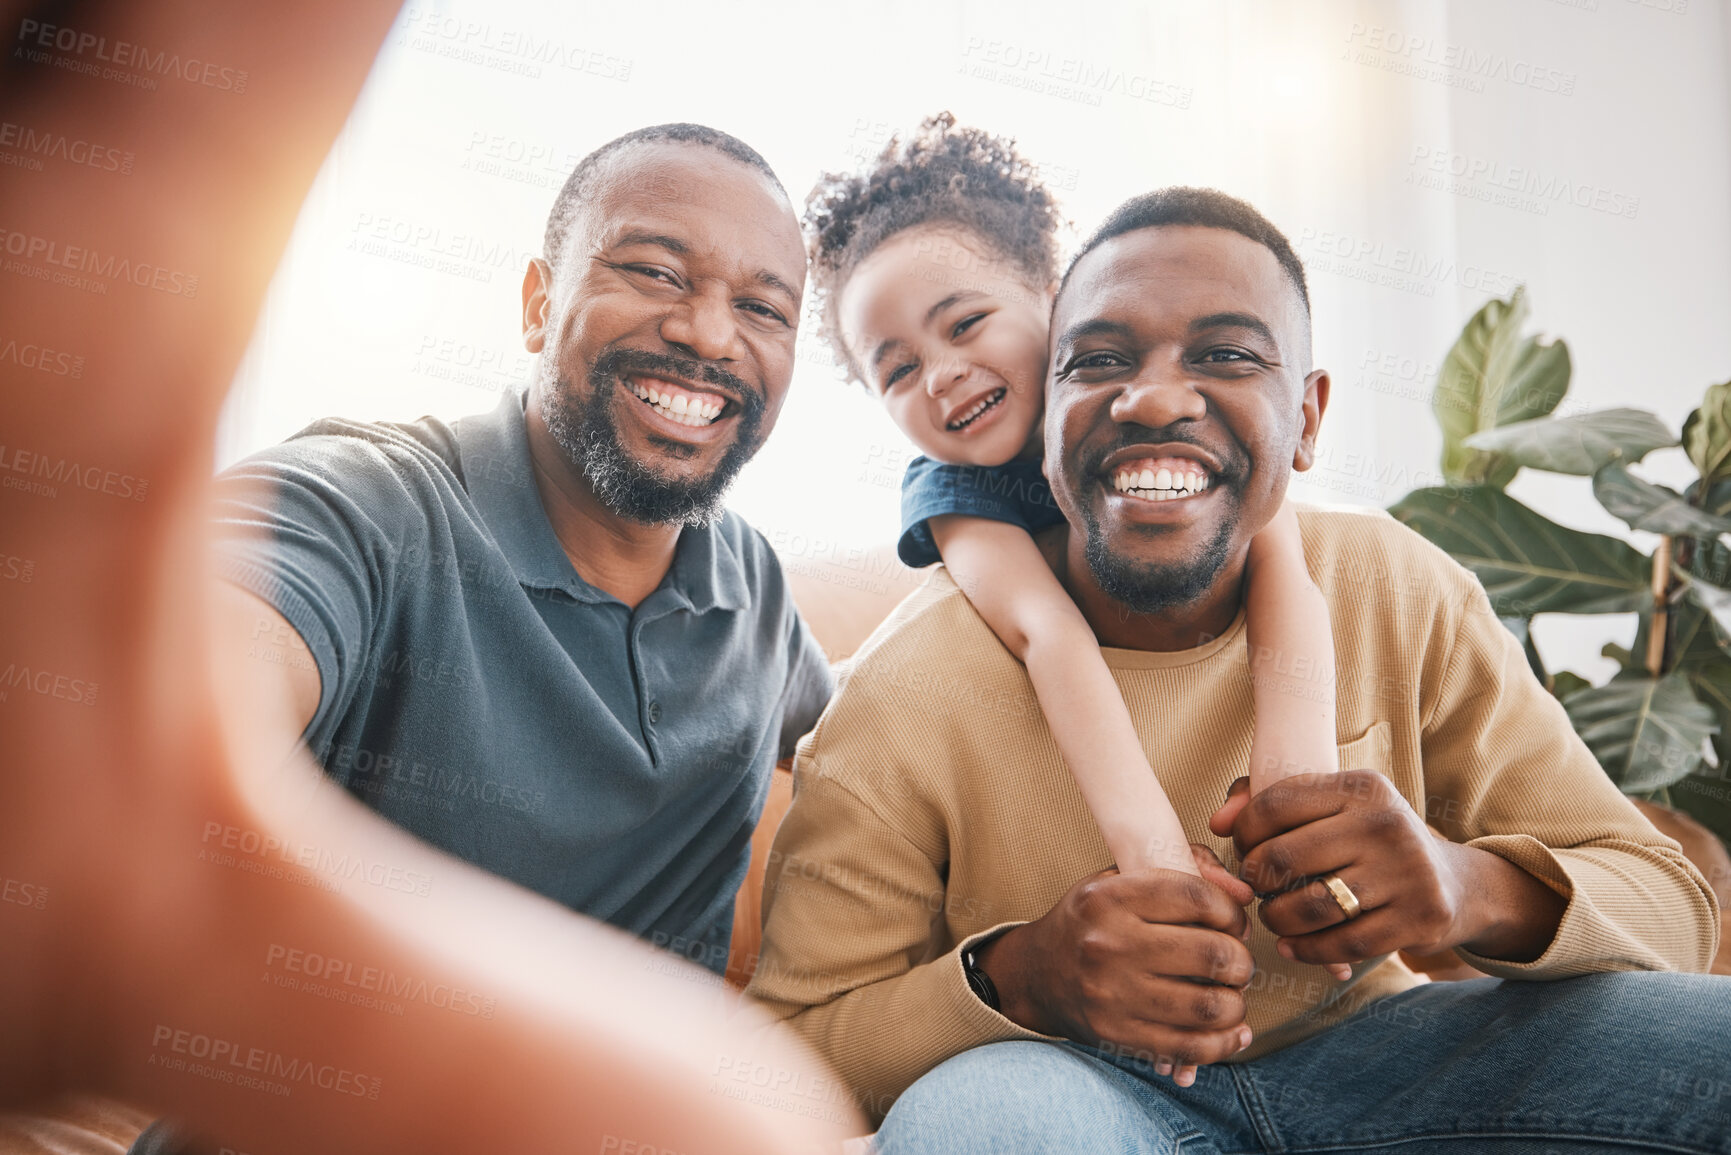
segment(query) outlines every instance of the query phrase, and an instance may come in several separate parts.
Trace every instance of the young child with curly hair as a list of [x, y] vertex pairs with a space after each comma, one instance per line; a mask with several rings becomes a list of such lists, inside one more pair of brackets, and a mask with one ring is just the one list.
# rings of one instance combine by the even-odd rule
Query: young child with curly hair
[[[1200, 874], [1191, 845], [1146, 755], [1093, 631], [1045, 559], [1033, 534], [1065, 520], [1042, 477], [1049, 316], [1056, 283], [1058, 208], [1031, 165], [1006, 140], [958, 125], [948, 113], [927, 119], [911, 137], [891, 141], [868, 172], [826, 175], [808, 198], [805, 222], [824, 335], [850, 373], [880, 397], [894, 421], [922, 452], [903, 479], [901, 559], [915, 568], [942, 561], [988, 626], [1024, 665], [1059, 750], [1121, 871], [1162, 868]], [[1256, 718], [1251, 765], [1253, 791], [1288, 773], [1336, 771], [1332, 644], [1326, 606], [1306, 568], [1296, 516], [1289, 502], [1250, 545], [1245, 596]], [[1125, 500], [1207, 501], [1212, 477], [1200, 458], [1186, 455], [1180, 442], [1164, 456], [1118, 465], [1112, 483]], [[1297, 663], [1325, 673], [1294, 694], [1273, 671]]]

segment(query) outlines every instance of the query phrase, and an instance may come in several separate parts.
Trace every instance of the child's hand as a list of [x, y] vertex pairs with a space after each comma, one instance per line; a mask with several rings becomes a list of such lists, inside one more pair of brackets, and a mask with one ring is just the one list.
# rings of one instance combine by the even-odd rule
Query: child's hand
[[[1233, 902], [1246, 907], [1254, 898], [1254, 893], [1248, 884], [1228, 871], [1212, 849], [1200, 844], [1190, 844], [1190, 850], [1202, 878], [1223, 890]], [[1194, 1065], [1183, 1065], [1163, 1056], [1154, 1065], [1157, 1074], [1172, 1077], [1177, 1086], [1188, 1087], [1194, 1084], [1198, 1068]], [[1250, 928], [1247, 921], [1241, 938], [1247, 942], [1250, 935]]]
[[[1190, 844], [1191, 853], [1203, 878], [1223, 890], [1235, 904], [1246, 907], [1255, 897], [1253, 889], [1245, 882], [1230, 872], [1218, 858], [1213, 850], [1200, 844]], [[1244, 938], [1248, 941], [1249, 929], [1247, 923]]]
[[[1211, 848], [1198, 844], [1190, 844], [1192, 855], [1203, 878], [1221, 889], [1238, 905], [1245, 906], [1256, 896], [1249, 884], [1228, 871]], [[1156, 1074], [1171, 1077], [1179, 1087], [1188, 1087], [1194, 1084], [1198, 1069], [1195, 1065], [1181, 1065], [1168, 1058], [1161, 1058], [1155, 1064]], [[1240, 779], [1236, 786], [1242, 785], [1233, 801], [1233, 815], [1249, 799], [1248, 779]], [[1351, 977], [1351, 968], [1345, 964], [1332, 964], [1325, 968], [1337, 979], [1344, 980]], [[1248, 943], [1250, 928], [1247, 922], [1242, 938]]]
[[1243, 809], [1251, 801], [1250, 782], [1248, 776], [1241, 776], [1230, 785], [1225, 803], [1209, 818], [1209, 827], [1211, 832], [1223, 838], [1232, 836], [1236, 820]]

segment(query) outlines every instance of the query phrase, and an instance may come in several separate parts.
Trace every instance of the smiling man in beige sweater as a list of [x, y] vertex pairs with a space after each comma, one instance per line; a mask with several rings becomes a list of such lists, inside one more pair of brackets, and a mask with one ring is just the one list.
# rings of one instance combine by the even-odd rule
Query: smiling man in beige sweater
[[[1704, 878], [1613, 786], [1541, 687], [1471, 574], [1385, 515], [1309, 512], [1300, 516], [1311, 572], [1331, 606], [1341, 775], [1299, 775], [1250, 799], [1244, 789], [1253, 722], [1240, 588], [1247, 544], [1283, 501], [1290, 468], [1308, 468], [1330, 388], [1326, 372], [1310, 369], [1309, 305], [1301, 266], [1284, 237], [1250, 207], [1217, 193], [1177, 189], [1127, 202], [1082, 249], [1053, 308], [1045, 467], [1067, 521], [1042, 541], [1052, 565], [1095, 629], [1148, 753], [1194, 844], [1221, 861], [1202, 882], [1168, 871], [1119, 876], [1046, 727], [1027, 677], [940, 567], [865, 645], [796, 761], [796, 796], [769, 861], [763, 957], [750, 990], [828, 1057], [866, 1111], [887, 1118], [877, 1143], [884, 1152], [1390, 1150], [1731, 1152], [1731, 981], [1705, 972], [1718, 942], [1718, 910]], [[1200, 495], [1155, 503], [1112, 487], [1114, 462], [1173, 453], [1195, 459], [1211, 476]], [[1429, 985], [1399, 962], [1398, 950], [1454, 951], [1495, 978]], [[1263, 654], [1302, 693], [1309, 672]], [[1186, 1063], [1204, 1064], [1192, 1086], [1165, 1078]], [[794, 1088], [795, 1097], [836, 1097], [836, 1088]], [[1354, 972], [1339, 982], [1319, 964], [1343, 962]]]

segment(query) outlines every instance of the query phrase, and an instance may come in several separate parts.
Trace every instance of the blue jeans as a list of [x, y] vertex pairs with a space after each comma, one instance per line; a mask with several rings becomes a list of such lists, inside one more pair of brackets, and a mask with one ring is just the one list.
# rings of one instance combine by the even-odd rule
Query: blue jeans
[[1240, 1155], [1270, 1152], [1350, 1152], [1354, 1155], [1582, 1155], [1611, 1152], [1731, 1153], [1731, 978], [1667, 972], [1616, 972], [1550, 982], [1516, 982], [1487, 978], [1421, 986], [1377, 1002], [1329, 1030], [1249, 1063], [1201, 1067], [1194, 1087], [1180, 1088], [1142, 1062], [1077, 1045], [1011, 1040], [958, 1054], [927, 1073], [896, 1101], [879, 1134], [876, 1150], [884, 1155], [1123, 1152], [1138, 1155]]

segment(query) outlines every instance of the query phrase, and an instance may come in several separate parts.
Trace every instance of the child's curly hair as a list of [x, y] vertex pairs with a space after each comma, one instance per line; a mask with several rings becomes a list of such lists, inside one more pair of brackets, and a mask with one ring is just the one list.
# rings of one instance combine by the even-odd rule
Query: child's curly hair
[[842, 342], [837, 315], [839, 295], [857, 266], [889, 237], [911, 227], [931, 223], [954, 223], [976, 234], [1026, 275], [1031, 285], [1041, 289], [1055, 281], [1057, 265], [1057, 231], [1062, 221], [1054, 200], [1039, 180], [1035, 166], [1015, 150], [1013, 141], [978, 129], [958, 127], [952, 113], [944, 112], [925, 119], [909, 137], [893, 137], [867, 172], [854, 174], [824, 173], [807, 198], [804, 218], [820, 331], [853, 380], [864, 380]]

